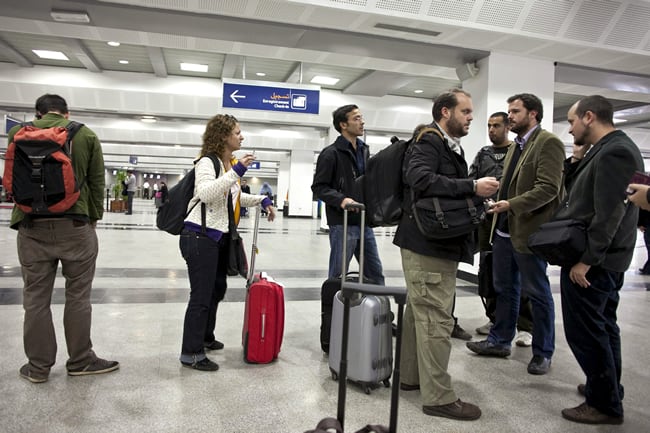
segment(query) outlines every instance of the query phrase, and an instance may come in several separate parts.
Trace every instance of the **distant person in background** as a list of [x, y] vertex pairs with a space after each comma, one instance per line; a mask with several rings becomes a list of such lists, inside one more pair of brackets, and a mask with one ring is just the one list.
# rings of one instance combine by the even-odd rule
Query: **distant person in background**
[[[250, 194], [251, 193], [250, 186], [248, 185], [246, 180], [242, 180], [241, 183], [241, 189], [242, 193]], [[246, 207], [242, 207], [241, 217], [247, 217], [248, 215], [248, 208]]]
[[[272, 189], [268, 183], [269, 182], [264, 182], [260, 190], [260, 195], [264, 195], [267, 196], [273, 203], [273, 196]], [[266, 212], [264, 208], [262, 208], [262, 215], [266, 215]]]
[[153, 187], [153, 191], [152, 198], [154, 198], [154, 200], [157, 196], [158, 191], [159, 193], [159, 187], [158, 183], [154, 183]]
[[148, 181], [145, 181], [143, 185], [143, 198], [145, 199], [149, 199], [149, 191], [150, 185]]
[[136, 190], [136, 178], [133, 171], [129, 170], [127, 173], [127, 177], [125, 181], [127, 194], [127, 210], [126, 215], [131, 215], [133, 211], [133, 200]]
[[160, 193], [161, 197], [161, 203], [166, 203], [168, 200], [168, 188], [165, 182], [161, 182]]

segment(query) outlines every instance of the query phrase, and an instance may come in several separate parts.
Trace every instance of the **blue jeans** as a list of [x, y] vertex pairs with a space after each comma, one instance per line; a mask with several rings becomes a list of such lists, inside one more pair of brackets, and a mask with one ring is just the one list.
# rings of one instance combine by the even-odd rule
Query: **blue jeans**
[[493, 248], [493, 277], [495, 290], [497, 297], [497, 305], [495, 313], [495, 322], [488, 336], [488, 341], [503, 347], [509, 347], [515, 335], [519, 311], [519, 307], [522, 285], [525, 289], [524, 293], [531, 300], [533, 315], [533, 336], [532, 349], [533, 355], [538, 355], [550, 359], [554, 352], [554, 303], [551, 292], [549, 280], [546, 274], [547, 263], [532, 254], [524, 254], [516, 252], [513, 247], [510, 239], [495, 234]]
[[180, 361], [189, 363], [205, 359], [204, 342], [210, 343], [215, 340], [214, 333], [218, 303], [224, 298], [227, 286], [228, 243], [229, 235], [225, 233], [218, 243], [203, 234], [183, 230], [179, 242], [181, 253], [186, 261], [190, 283], [190, 296], [185, 316], [182, 346]]
[[624, 280], [624, 273], [605, 270], [595, 265], [587, 272], [586, 276], [591, 285], [587, 288], [583, 288], [571, 281], [569, 277], [570, 268], [563, 267], [561, 273], [561, 285], [562, 307], [566, 339], [575, 357], [586, 376], [585, 396], [587, 404], [610, 416], [623, 416], [623, 387], [620, 383], [621, 375], [621, 341], [616, 312], [619, 302], [619, 292]]
[[[364, 277], [371, 280], [374, 284], [384, 285], [384, 279], [381, 261], [379, 255], [374, 233], [371, 228], [366, 227], [364, 231]], [[329, 225], [330, 252], [328, 278], [334, 278], [341, 275], [343, 240], [343, 225]], [[349, 264], [353, 254], [359, 260], [360, 249], [359, 251], [360, 226], [348, 226], [347, 245], [347, 262], [346, 269], [349, 269]]]

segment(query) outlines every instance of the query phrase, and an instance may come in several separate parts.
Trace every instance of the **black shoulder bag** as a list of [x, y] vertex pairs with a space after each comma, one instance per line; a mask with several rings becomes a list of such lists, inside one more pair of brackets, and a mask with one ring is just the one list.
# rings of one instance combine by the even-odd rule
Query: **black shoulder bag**
[[[428, 240], [444, 240], [470, 234], [485, 220], [485, 208], [483, 204], [483, 198], [475, 195], [462, 197], [451, 197], [439, 196], [418, 198], [411, 187], [411, 195], [412, 199], [411, 210], [413, 217], [420, 232]], [[459, 175], [463, 173], [453, 154], [450, 155]], [[447, 144], [443, 142], [445, 149], [452, 153]]]

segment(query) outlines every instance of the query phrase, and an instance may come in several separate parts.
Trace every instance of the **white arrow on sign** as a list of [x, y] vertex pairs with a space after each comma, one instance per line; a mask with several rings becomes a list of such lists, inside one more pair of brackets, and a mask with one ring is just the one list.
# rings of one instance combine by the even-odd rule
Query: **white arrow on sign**
[[244, 95], [238, 95], [238, 93], [239, 89], [238, 89], [231, 93], [230, 97], [235, 103], [239, 103], [238, 102], [237, 98], [246, 98], [246, 96]]

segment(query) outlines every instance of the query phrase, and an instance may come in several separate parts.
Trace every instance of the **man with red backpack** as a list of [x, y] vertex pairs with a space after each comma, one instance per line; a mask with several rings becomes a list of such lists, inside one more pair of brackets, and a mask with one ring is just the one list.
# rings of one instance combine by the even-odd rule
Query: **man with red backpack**
[[[70, 143], [64, 138], [68, 149], [56, 158], [71, 159], [74, 173], [64, 173], [65, 182], [75, 193], [69, 201], [67, 188], [65, 198], [54, 204], [48, 202], [46, 207], [27, 206], [16, 201], [9, 225], [18, 231], [17, 247], [24, 283], [23, 295], [24, 319], [24, 348], [29, 362], [20, 368], [20, 376], [33, 383], [46, 382], [56, 359], [57, 346], [50, 305], [58, 264], [62, 265], [62, 273], [66, 279], [64, 318], [64, 330], [69, 357], [66, 363], [68, 375], [77, 376], [105, 373], [119, 369], [119, 363], [98, 358], [94, 353], [90, 336], [91, 320], [91, 307], [90, 296], [98, 249], [95, 225], [103, 216], [104, 172], [103, 154], [98, 137], [87, 127], [77, 124], [79, 128]], [[28, 160], [29, 146], [52, 143], [59, 135], [70, 134], [67, 103], [59, 95], [45, 94], [36, 100], [36, 119], [29, 125], [16, 126], [8, 132], [9, 145], [4, 180], [6, 189], [14, 189], [16, 197], [32, 187], [24, 184], [24, 161]], [[41, 181], [41, 187], [47, 190], [47, 181]], [[21, 137], [30, 136], [20, 144]]]

